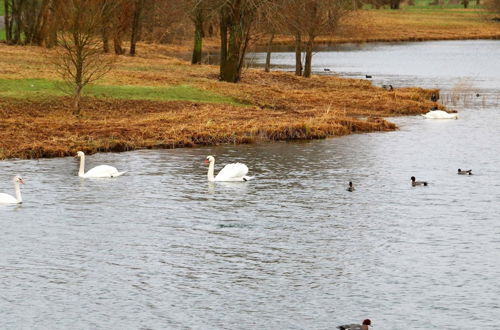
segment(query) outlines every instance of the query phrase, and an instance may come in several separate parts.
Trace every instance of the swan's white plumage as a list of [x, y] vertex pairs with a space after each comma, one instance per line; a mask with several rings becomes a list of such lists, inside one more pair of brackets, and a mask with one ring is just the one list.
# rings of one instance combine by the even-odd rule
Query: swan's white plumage
[[97, 178], [116, 177], [121, 175], [125, 173], [126, 172], [120, 172], [114, 167], [106, 165], [100, 165], [91, 169], [85, 173], [83, 177], [91, 178], [92, 177]]
[[0, 193], [0, 204], [17, 204], [18, 202], [16, 198], [8, 194], [2, 193]]
[[458, 114], [456, 113], [450, 113], [440, 110], [432, 110], [434, 111], [430, 111], [422, 116], [426, 118], [427, 119], [458, 119]]
[[244, 181], [243, 178], [244, 177], [248, 174], [249, 169], [248, 168], [245, 164], [239, 163], [231, 163], [233, 164], [228, 164], [219, 172], [215, 178], [215, 181]]

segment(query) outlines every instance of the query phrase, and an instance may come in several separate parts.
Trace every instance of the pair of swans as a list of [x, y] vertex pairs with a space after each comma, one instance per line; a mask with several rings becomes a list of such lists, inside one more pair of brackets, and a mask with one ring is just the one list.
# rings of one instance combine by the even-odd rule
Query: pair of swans
[[[80, 157], [80, 166], [78, 176], [84, 178], [109, 178], [116, 177], [122, 175], [127, 172], [119, 172], [115, 167], [104, 165], [97, 166], [85, 173], [84, 169], [85, 165], [85, 157], [84, 152], [78, 151], [76, 157]], [[24, 180], [19, 176], [15, 176], [13, 180], [15, 188], [15, 197], [4, 193], [0, 193], [0, 204], [22, 204], [22, 198], [20, 188], [20, 184], [24, 184]]]
[[[207, 177], [209, 182], [222, 181], [242, 182], [250, 180], [253, 177], [247, 176], [249, 169], [245, 164], [239, 163], [227, 164], [214, 178], [214, 172], [215, 158], [212, 156], [208, 156], [204, 162], [209, 165]], [[104, 165], [97, 166], [86, 172], [84, 171], [85, 165], [85, 156], [83, 152], [79, 151], [78, 150], [77, 155], [80, 159], [79, 177], [88, 178], [111, 178], [120, 176], [127, 172], [119, 172], [115, 167]]]

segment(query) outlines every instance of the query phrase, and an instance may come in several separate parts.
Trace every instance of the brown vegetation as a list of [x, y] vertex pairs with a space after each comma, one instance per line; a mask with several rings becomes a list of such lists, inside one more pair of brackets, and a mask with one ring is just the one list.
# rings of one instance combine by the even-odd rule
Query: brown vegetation
[[[115, 69], [103, 82], [109, 85], [162, 86], [188, 85], [231, 97], [245, 105], [207, 104], [192, 102], [170, 102], [83, 98], [82, 103], [82, 119], [77, 119], [71, 113], [71, 99], [60, 97], [26, 99], [2, 98], [0, 104], [0, 159], [17, 157], [24, 158], [52, 157], [70, 155], [79, 149], [90, 153], [100, 151], [118, 151], [142, 148], [167, 148], [224, 143], [246, 143], [261, 141], [323, 138], [361, 132], [393, 130], [396, 126], [380, 117], [423, 113], [436, 104], [428, 99], [434, 91], [415, 88], [396, 89], [392, 92], [373, 86], [369, 81], [322, 76], [314, 76], [309, 80], [286, 73], [266, 73], [256, 70], [247, 70], [239, 85], [217, 81], [218, 68], [205, 65], [193, 65], [161, 55], [161, 46], [140, 45], [144, 50], [139, 57], [119, 59]], [[0, 79], [37, 78], [54, 79], [55, 75], [44, 63], [42, 53], [51, 51], [33, 47], [9, 47], [0, 45]]]

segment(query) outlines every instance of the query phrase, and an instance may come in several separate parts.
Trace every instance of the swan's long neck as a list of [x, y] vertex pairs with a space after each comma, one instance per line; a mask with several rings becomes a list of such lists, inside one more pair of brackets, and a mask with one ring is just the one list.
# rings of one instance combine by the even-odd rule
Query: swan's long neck
[[215, 181], [214, 176], [214, 165], [215, 161], [211, 161], [209, 164], [208, 172], [207, 177], [208, 177], [208, 181], [212, 182]]
[[20, 185], [19, 182], [16, 181], [14, 184], [15, 184], [15, 191], [16, 199], [18, 203], [22, 203], [22, 198], [20, 189]]
[[80, 177], [84, 176], [85, 159], [85, 157], [83, 154], [80, 158], [80, 165], [78, 174]]

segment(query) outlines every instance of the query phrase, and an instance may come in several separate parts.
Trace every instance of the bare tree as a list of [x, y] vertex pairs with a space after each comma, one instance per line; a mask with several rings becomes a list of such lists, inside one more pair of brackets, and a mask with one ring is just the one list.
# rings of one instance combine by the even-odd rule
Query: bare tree
[[[333, 34], [341, 18], [345, 16], [349, 11], [354, 10], [352, 0], [286, 0], [285, 4], [289, 10], [288, 12], [289, 32], [294, 35], [296, 46], [296, 75], [302, 75], [305, 77], [310, 77], [312, 68], [312, 58], [314, 47], [316, 37], [322, 34]], [[306, 37], [305, 44], [305, 61], [303, 74], [301, 58], [303, 37]]]
[[283, 19], [284, 17], [281, 12], [283, 0], [275, 0], [259, 8], [258, 13], [258, 17], [257, 24], [260, 31], [264, 33], [265, 37], [267, 37], [266, 47], [266, 51], [265, 72], [270, 72], [271, 66], [271, 58], [273, 46], [273, 42], [276, 35], [283, 27], [285, 24]]
[[111, 70], [115, 58], [104, 54], [102, 50], [102, 44], [99, 38], [99, 34], [102, 28], [102, 21], [104, 6], [104, 2], [100, 0], [62, 0], [58, 3], [57, 10], [57, 14], [61, 19], [61, 28], [58, 34], [58, 47], [54, 61], [57, 70], [65, 82], [70, 86], [73, 99], [73, 112], [76, 116], [80, 116], [81, 110], [80, 102], [84, 87], [102, 77]]

